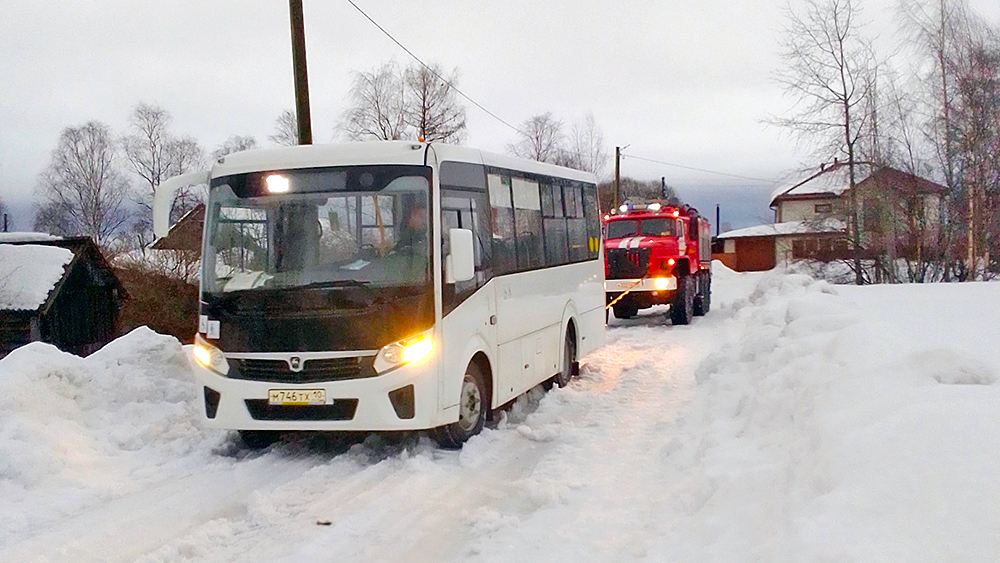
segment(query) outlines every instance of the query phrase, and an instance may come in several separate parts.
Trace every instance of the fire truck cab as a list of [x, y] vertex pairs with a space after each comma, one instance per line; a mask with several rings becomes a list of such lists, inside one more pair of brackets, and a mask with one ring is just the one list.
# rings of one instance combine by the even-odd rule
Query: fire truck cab
[[669, 304], [672, 322], [676, 325], [689, 324], [693, 316], [705, 315], [709, 310], [711, 298], [711, 226], [695, 209], [685, 205], [676, 207], [657, 202], [647, 203], [631, 203], [627, 202], [612, 213], [604, 216], [605, 282], [606, 300], [617, 318], [626, 319], [634, 317], [638, 310], [656, 305]]

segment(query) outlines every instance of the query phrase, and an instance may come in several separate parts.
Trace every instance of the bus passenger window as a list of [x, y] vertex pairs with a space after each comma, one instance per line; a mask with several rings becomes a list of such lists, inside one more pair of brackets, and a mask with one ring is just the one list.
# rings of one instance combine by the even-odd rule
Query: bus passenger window
[[517, 265], [515, 238], [514, 212], [511, 194], [510, 176], [501, 176], [497, 174], [489, 174], [488, 181], [491, 209], [493, 263], [495, 273], [500, 274], [516, 271]]
[[538, 183], [514, 177], [512, 184], [517, 244], [517, 264], [518, 270], [526, 270], [541, 267], [543, 255], [542, 227]]

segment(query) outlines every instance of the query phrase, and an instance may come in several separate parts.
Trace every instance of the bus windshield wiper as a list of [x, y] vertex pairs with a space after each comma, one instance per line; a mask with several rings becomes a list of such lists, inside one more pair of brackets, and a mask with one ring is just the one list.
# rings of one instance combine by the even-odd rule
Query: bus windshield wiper
[[293, 286], [288, 289], [306, 289], [323, 288], [346, 287], [358, 287], [366, 289], [370, 291], [369, 285], [372, 283], [368, 281], [362, 281], [351, 279], [343, 279], [341, 280], [330, 280], [311, 283], [299, 286]]

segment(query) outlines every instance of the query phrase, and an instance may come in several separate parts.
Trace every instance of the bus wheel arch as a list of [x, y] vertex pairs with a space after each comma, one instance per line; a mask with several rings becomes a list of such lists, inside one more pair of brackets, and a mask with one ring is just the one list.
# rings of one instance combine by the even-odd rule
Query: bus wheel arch
[[468, 362], [459, 393], [459, 420], [439, 427], [433, 428], [430, 433], [432, 438], [442, 447], [452, 449], [460, 448], [468, 440], [482, 431], [491, 413], [493, 381], [492, 371], [486, 354], [479, 350]]
[[483, 377], [486, 388], [488, 399], [487, 403], [492, 407], [495, 398], [494, 393], [494, 389], [496, 388], [495, 375], [492, 369], [490, 361], [485, 352], [480, 350], [474, 354], [469, 363], [476, 365]]

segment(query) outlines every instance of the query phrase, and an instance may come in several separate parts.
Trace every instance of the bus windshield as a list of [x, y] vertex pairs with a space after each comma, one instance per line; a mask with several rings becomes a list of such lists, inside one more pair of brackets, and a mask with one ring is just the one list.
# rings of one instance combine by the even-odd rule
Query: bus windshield
[[[208, 204], [202, 290], [210, 295], [276, 289], [358, 287], [379, 288], [428, 287], [431, 279], [429, 244], [429, 169], [410, 166], [370, 166], [333, 169], [303, 170], [266, 174], [258, 173], [215, 179]], [[269, 189], [275, 176], [280, 176], [279, 190]]]

